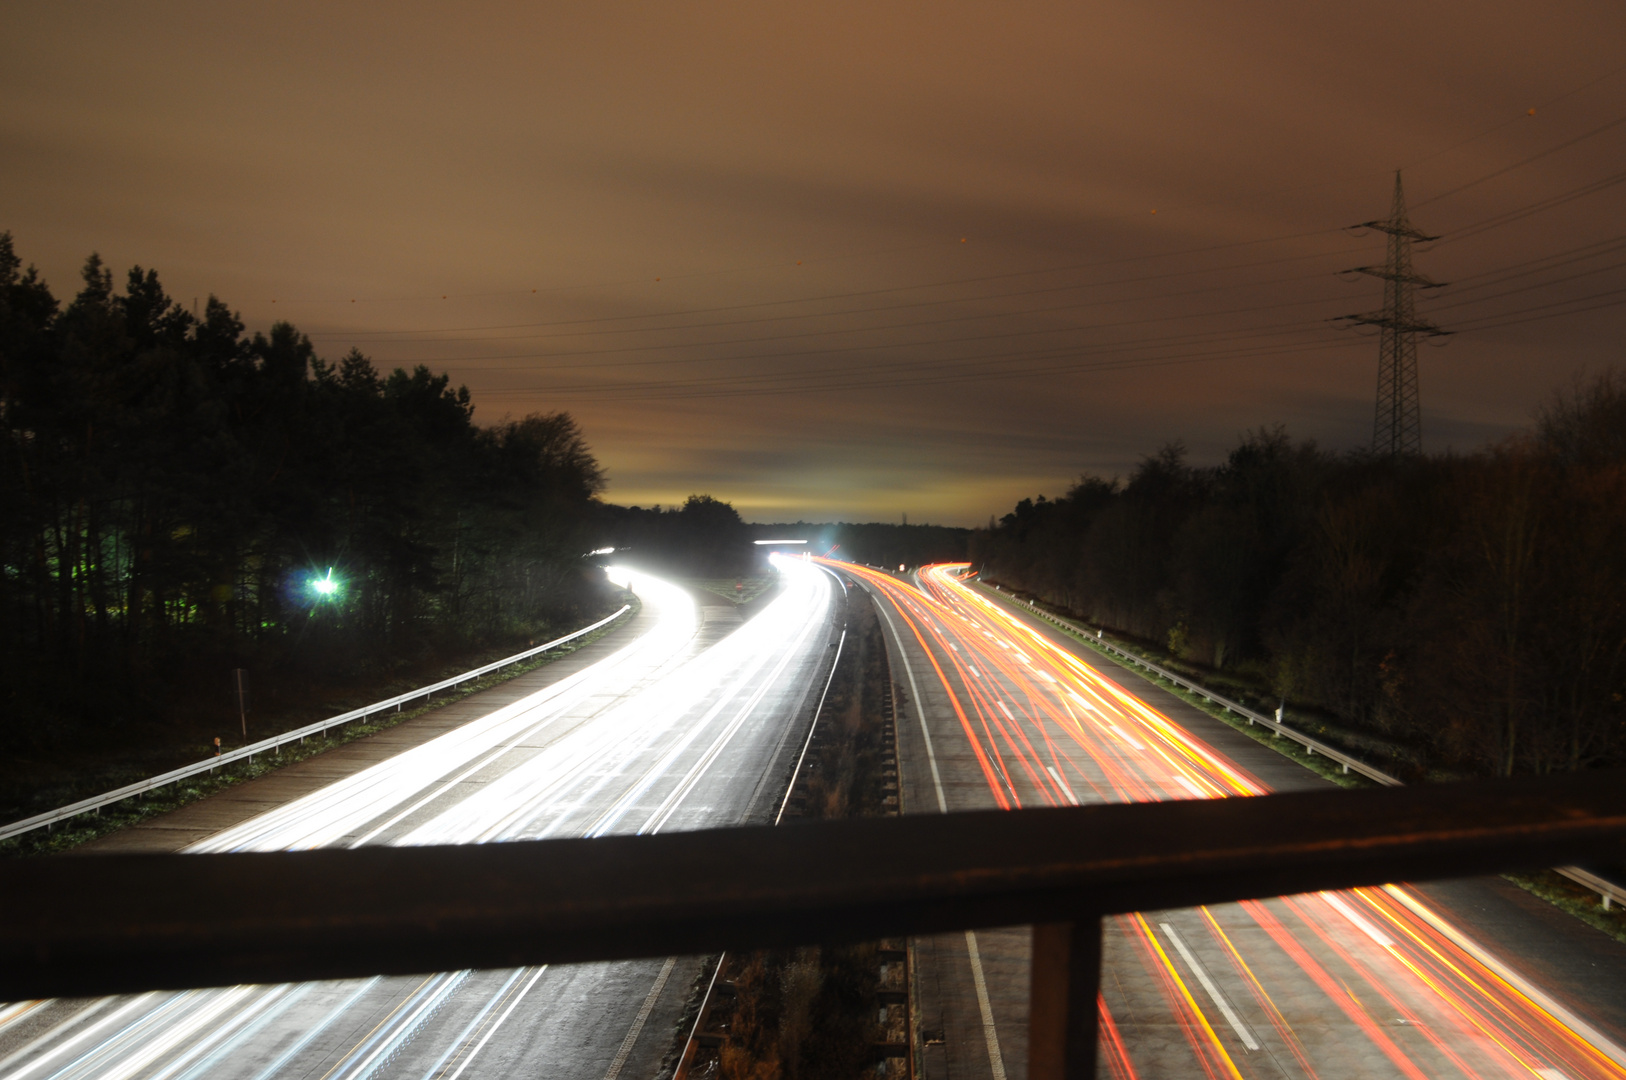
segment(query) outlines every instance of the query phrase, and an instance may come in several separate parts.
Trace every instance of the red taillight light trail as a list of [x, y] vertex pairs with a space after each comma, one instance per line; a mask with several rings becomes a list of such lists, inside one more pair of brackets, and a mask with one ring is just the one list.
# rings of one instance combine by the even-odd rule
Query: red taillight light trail
[[[1308, 1076], [1344, 1072], [1359, 1057], [1406, 1076], [1491, 1076], [1547, 1080], [1626, 1077], [1626, 1053], [1476, 946], [1407, 888], [1388, 887], [1230, 905], [1227, 917], [1252, 927], [1247, 960], [1211, 910], [1197, 909], [1196, 931], [1206, 934], [1205, 949], [1228, 965], [1230, 985], [1244, 988], [1280, 1050], [1269, 1067], [1239, 1042], [1227, 1047], [1228, 1024], [1207, 1014], [1188, 978], [1183, 957], [1164, 948], [1152, 927], [1140, 915], [1116, 918], [1116, 930], [1132, 943], [1150, 984], [1161, 988], [1162, 1012], [1180, 1022], [1198, 1071], [1217, 1080], [1275, 1073], [1288, 1057]], [[922, 569], [923, 593], [866, 567], [830, 562], [885, 596], [927, 658], [944, 690], [996, 807], [1226, 797], [1266, 794], [1269, 787], [987, 596], [968, 587], [951, 564]], [[1360, 1053], [1328, 1061], [1324, 1031], [1312, 1054], [1277, 1001], [1284, 992], [1315, 997], [1323, 1015], [1341, 1017], [1361, 1041]], [[1136, 1040], [1103, 999], [1101, 1044], [1112, 1076], [1135, 1077]]]

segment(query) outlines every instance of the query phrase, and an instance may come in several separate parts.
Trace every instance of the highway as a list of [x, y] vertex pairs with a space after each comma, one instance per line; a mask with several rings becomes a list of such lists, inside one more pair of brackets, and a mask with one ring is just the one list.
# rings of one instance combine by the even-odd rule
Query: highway
[[[611, 570], [643, 600], [639, 633], [595, 645], [606, 655], [518, 701], [190, 846], [191, 851], [282, 850], [386, 844], [481, 843], [531, 838], [653, 832], [771, 820], [811, 708], [809, 693], [830, 662], [831, 626], [840, 620], [838, 589], [831, 575], [801, 560], [775, 559], [781, 578], [778, 595], [746, 623], [731, 604], [697, 605], [686, 591], [648, 575]], [[275, 1078], [455, 1080], [461, 1076], [651, 1077], [669, 1046], [699, 961], [658, 960], [269, 986], [248, 986], [0, 1006], [0, 1078], [7, 1080], [271, 1080]]]
[[[1485, 944], [1489, 932], [1450, 908], [1451, 889], [1397, 885], [1109, 918], [1105, 924], [1100, 1060], [1113, 1078], [1466, 1077], [1571, 1080], [1626, 1076], [1618, 1017], [1622, 947], [1579, 923], [1494, 928], [1500, 941], [1543, 942], [1585, 954], [1590, 948], [1615, 960], [1613, 979], [1558, 990], [1532, 975], [1525, 955], [1512, 959]], [[894, 679], [907, 703], [899, 715], [899, 754], [905, 813], [1149, 800], [1239, 797], [1325, 782], [1209, 717], [1175, 722], [1076, 651], [949, 567], [925, 568], [916, 587], [866, 567], [835, 563], [878, 598], [889, 634]], [[1025, 1075], [1029, 937], [1007, 928], [917, 941], [918, 1019], [926, 1041], [920, 1074], [928, 1079]]]

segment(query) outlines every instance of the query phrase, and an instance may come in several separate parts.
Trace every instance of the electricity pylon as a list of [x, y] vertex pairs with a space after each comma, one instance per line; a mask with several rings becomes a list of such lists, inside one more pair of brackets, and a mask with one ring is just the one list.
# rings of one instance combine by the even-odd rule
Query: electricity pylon
[[1450, 333], [1415, 315], [1414, 290], [1436, 288], [1444, 285], [1412, 271], [1411, 243], [1437, 240], [1413, 227], [1407, 217], [1401, 175], [1397, 169], [1390, 218], [1350, 227], [1372, 229], [1388, 234], [1387, 259], [1383, 267], [1367, 266], [1349, 270], [1385, 280], [1383, 308], [1379, 311], [1343, 316], [1339, 321], [1380, 327], [1380, 355], [1373, 437], [1374, 455], [1396, 457], [1422, 453], [1416, 341], [1417, 336], [1434, 337]]

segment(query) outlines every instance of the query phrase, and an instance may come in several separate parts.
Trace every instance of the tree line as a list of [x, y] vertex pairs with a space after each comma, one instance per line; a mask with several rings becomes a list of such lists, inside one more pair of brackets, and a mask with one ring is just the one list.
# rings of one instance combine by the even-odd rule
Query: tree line
[[1330, 453], [1274, 427], [1247, 433], [1219, 466], [1194, 467], [1176, 442], [1143, 459], [1125, 481], [1086, 475], [1059, 500], [1027, 499], [971, 538], [971, 556], [989, 578], [1027, 591], [1092, 623], [1153, 644], [1182, 660], [1233, 677], [1352, 731], [1409, 748], [1413, 771], [1481, 772], [1502, 775], [1626, 764], [1626, 379], [1613, 370], [1553, 397], [1529, 429], [1472, 454], [1406, 458]]
[[283, 683], [374, 676], [435, 655], [524, 641], [602, 610], [610, 598], [581, 557], [593, 535], [604, 476], [575, 421], [564, 411], [478, 426], [468, 392], [424, 367], [382, 373], [358, 350], [331, 364], [288, 322], [249, 336], [241, 319], [215, 297], [196, 315], [166, 296], [156, 271], [134, 267], [118, 291], [111, 270], [91, 255], [76, 296], [61, 303], [33, 267], [24, 270], [9, 234], [0, 233], [0, 653], [6, 673], [0, 684], [9, 736], [50, 729], [52, 720], [97, 724], [218, 707], [233, 666], [272, 674]]
[[732, 505], [707, 494], [691, 494], [681, 506], [603, 506], [601, 535], [607, 546], [615, 548], [615, 558], [654, 572], [689, 576], [722, 577], [752, 573], [762, 569], [760, 555], [750, 543], [749, 528]]

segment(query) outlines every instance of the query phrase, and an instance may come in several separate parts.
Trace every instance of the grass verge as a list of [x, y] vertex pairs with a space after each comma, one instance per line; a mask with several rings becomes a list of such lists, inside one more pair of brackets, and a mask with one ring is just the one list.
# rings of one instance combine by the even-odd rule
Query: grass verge
[[1626, 908], [1612, 906], [1607, 912], [1603, 909], [1600, 897], [1591, 890], [1555, 872], [1549, 870], [1529, 873], [1502, 875], [1509, 881], [1621, 942], [1626, 944]]

